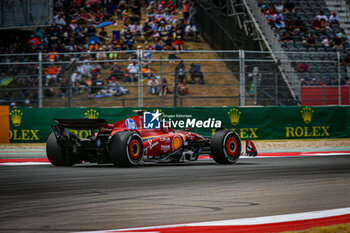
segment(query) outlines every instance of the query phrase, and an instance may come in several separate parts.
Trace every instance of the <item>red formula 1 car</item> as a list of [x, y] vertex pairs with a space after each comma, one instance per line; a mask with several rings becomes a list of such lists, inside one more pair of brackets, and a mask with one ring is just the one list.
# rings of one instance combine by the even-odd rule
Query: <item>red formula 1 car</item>
[[[241, 153], [241, 140], [237, 133], [231, 130], [221, 128], [216, 130], [215, 134], [211, 137], [205, 137], [189, 131], [176, 131], [168, 127], [160, 126], [160, 129], [144, 129], [143, 112], [138, 112], [138, 115], [109, 125], [104, 119], [56, 119], [57, 125], [52, 126], [53, 131], [48, 138], [46, 149], [47, 157], [52, 164], [58, 166], [69, 166], [83, 162], [113, 163], [118, 166], [127, 167], [134, 166], [148, 161], [159, 162], [173, 162], [196, 161], [201, 154], [210, 155], [218, 164], [233, 164], [238, 160], [241, 154], [252, 156], [256, 156], [257, 152], [253, 142], [246, 140], [246, 153]], [[81, 130], [81, 129], [90, 130], [91, 134], [86, 138], [78, 138], [76, 134], [68, 130], [70, 129]]]

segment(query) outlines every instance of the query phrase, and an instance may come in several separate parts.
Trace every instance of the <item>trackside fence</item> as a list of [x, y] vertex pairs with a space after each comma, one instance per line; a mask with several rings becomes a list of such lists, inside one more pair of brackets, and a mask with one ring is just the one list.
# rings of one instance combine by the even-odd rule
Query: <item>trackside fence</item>
[[[331, 104], [344, 105], [349, 105], [349, 67], [343, 62], [345, 55], [338, 52], [316, 53], [291, 53], [283, 52], [284, 58], [276, 61], [269, 52], [237, 50], [195, 51], [158, 51], [139, 50], [135, 51], [110, 51], [48, 54], [43, 53], [35, 54], [0, 54], [0, 104], [14, 106], [37, 107], [76, 107], [101, 106], [110, 107], [114, 106], [131, 107], [170, 107], [177, 103], [178, 107], [195, 106], [244, 106], [248, 105], [271, 106], [300, 105], [327, 105]], [[281, 70], [284, 64], [292, 64], [293, 70]], [[307, 69], [300, 69], [300, 63], [307, 63]], [[184, 62], [182, 69], [176, 69], [180, 62]], [[177, 94], [174, 100], [174, 89], [177, 85]], [[177, 75], [179, 80], [174, 83]]]

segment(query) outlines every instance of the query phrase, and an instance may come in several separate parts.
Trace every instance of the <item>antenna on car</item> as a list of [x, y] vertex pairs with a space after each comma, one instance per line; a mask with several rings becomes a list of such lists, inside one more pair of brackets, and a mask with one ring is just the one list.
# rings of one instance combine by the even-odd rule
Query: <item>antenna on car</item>
[[145, 110], [133, 110], [133, 112], [137, 113], [138, 117], [139, 116], [143, 115], [144, 111]]

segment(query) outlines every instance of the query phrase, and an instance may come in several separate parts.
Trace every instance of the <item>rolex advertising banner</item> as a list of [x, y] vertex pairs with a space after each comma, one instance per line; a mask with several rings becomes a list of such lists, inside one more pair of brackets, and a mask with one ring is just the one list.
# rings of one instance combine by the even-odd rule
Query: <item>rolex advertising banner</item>
[[[217, 128], [223, 127], [235, 130], [242, 139], [266, 140], [267, 139], [300, 139], [323, 138], [346, 138], [350, 137], [350, 107], [344, 106], [316, 107], [295, 106], [291, 107], [219, 107], [165, 108], [141, 108], [147, 113], [155, 113], [160, 114], [158, 125], [166, 125], [178, 130], [191, 130], [205, 136], [211, 136]], [[11, 108], [9, 113], [10, 123], [10, 142], [14, 143], [19, 142], [46, 142], [47, 138], [51, 132], [51, 126], [56, 124], [54, 119], [91, 118], [102, 118], [111, 123], [123, 120], [128, 124], [127, 118], [136, 114], [133, 110], [140, 110], [140, 108], [45, 108], [41, 109], [31, 108]], [[92, 132], [86, 130], [72, 130], [79, 137], [84, 138]], [[147, 122], [150, 126], [154, 122]]]

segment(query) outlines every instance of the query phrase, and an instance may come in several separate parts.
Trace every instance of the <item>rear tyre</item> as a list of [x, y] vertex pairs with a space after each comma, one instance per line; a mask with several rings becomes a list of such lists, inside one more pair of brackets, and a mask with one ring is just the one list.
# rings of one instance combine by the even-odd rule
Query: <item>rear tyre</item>
[[109, 155], [111, 160], [116, 166], [125, 167], [131, 167], [139, 164], [142, 162], [144, 149], [142, 140], [139, 134], [131, 131], [126, 131], [122, 132], [115, 133], [110, 141], [109, 150]]
[[221, 130], [216, 132], [213, 136], [211, 140], [210, 151], [211, 149], [211, 156], [217, 163], [222, 164], [232, 164], [236, 162], [239, 158], [241, 153], [241, 141], [237, 133], [231, 130], [225, 129], [227, 130]]
[[72, 166], [74, 163], [72, 158], [57, 144], [57, 140], [54, 134], [55, 133], [51, 133], [48, 138], [46, 148], [46, 152], [48, 159], [51, 163], [52, 164], [56, 166]]

